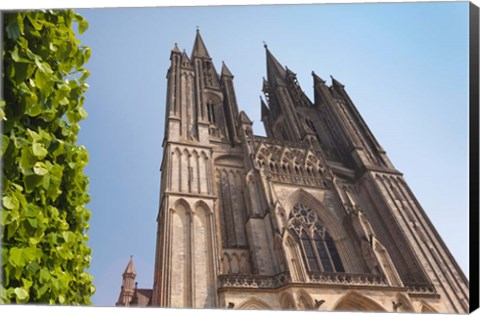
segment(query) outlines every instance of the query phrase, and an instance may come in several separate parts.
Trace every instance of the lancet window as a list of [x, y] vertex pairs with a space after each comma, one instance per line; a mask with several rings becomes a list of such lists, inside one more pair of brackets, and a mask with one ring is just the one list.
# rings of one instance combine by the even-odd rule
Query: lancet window
[[289, 220], [289, 228], [297, 237], [302, 253], [303, 258], [309, 271], [316, 272], [322, 271], [325, 272], [344, 272], [344, 268], [339, 255], [334, 241], [326, 229], [322, 224], [313, 210], [303, 204], [299, 203], [293, 207]]
[[207, 104], [207, 110], [208, 118], [209, 122], [214, 124], [216, 123], [215, 110], [214, 105], [212, 101], [208, 101]]

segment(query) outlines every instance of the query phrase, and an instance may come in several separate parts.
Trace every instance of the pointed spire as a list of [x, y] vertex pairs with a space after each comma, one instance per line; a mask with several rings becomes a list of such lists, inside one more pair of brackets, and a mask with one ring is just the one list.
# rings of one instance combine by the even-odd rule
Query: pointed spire
[[242, 123], [251, 124], [252, 124], [252, 122], [245, 112], [243, 111], [241, 111], [239, 115], [240, 116], [240, 120]]
[[136, 275], [136, 273], [133, 262], [133, 255], [131, 255], [130, 258], [129, 262], [123, 274], [123, 276], [128, 275]]
[[331, 75], [330, 76], [332, 80], [332, 85], [335, 87], [345, 88], [343, 87], [345, 86], [338, 81]]
[[296, 73], [295, 73], [292, 71], [286, 66], [285, 69], [286, 67], [286, 72], [287, 76], [291, 76], [296, 77]]
[[316, 74], [314, 73], [316, 72], [312, 71], [312, 75], [314, 80], [314, 85], [319, 84], [325, 84], [326, 81], [321, 78]]
[[278, 83], [282, 82], [283, 80], [286, 76], [286, 72], [282, 65], [279, 63], [277, 59], [273, 56], [268, 48], [269, 47], [265, 44], [264, 46], [266, 50], [267, 68], [267, 77], [269, 82]]
[[233, 78], [234, 77], [224, 62], [222, 60], [222, 64], [221, 75], [224, 76]]
[[264, 117], [269, 116], [270, 112], [270, 111], [267, 106], [263, 100], [261, 96], [260, 95], [261, 107], [261, 115], [262, 121]]
[[174, 45], [174, 49], [173, 47], [172, 52], [179, 53], [180, 53], [180, 51], [177, 45], [177, 43], [175, 43]]
[[210, 58], [210, 57], [207, 50], [199, 31], [199, 29], [197, 28], [195, 41], [194, 44], [192, 51], [192, 58], [196, 57], [205, 58]]

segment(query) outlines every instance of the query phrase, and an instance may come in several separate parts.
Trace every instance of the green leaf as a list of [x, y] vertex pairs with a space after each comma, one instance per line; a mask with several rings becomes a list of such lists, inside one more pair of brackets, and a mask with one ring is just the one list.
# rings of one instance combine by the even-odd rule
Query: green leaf
[[80, 107], [78, 112], [82, 121], [83, 119], [87, 118], [88, 114], [87, 113], [84, 109], [85, 108]]
[[45, 164], [42, 162], [36, 162], [33, 168], [35, 174], [42, 176], [48, 174], [48, 171]]
[[42, 109], [42, 104], [38, 102], [38, 98], [36, 94], [34, 93], [30, 93], [25, 99], [27, 107], [26, 110], [26, 114], [32, 117], [35, 117], [42, 113], [43, 107]]
[[52, 52], [54, 52], [58, 51], [58, 50], [57, 46], [52, 43], [51, 44], [50, 42], [49, 47]]
[[75, 239], [75, 238], [74, 234], [72, 232], [68, 231], [64, 231], [63, 230], [62, 235], [66, 243], [68, 243], [73, 242], [71, 241]]
[[69, 225], [67, 222], [62, 221], [61, 223], [60, 221], [59, 228], [61, 230], [68, 230], [70, 226]]
[[48, 154], [48, 150], [46, 150], [42, 143], [34, 142], [32, 145], [32, 151], [34, 156], [38, 158], [42, 159]]
[[15, 69], [15, 74], [14, 79], [17, 84], [19, 84], [25, 81], [27, 77], [28, 66], [30, 65], [23, 63], [18, 63]]
[[88, 61], [91, 55], [91, 49], [89, 47], [85, 47], [84, 54], [85, 52], [85, 62], [89, 62]]
[[12, 265], [20, 267], [23, 267], [25, 264], [25, 262], [22, 255], [22, 251], [20, 248], [14, 247], [10, 249], [9, 256], [9, 261]]
[[26, 270], [31, 274], [36, 274], [39, 269], [40, 269], [40, 265], [37, 262], [33, 261], [26, 266]]
[[[7, 239], [11, 239], [16, 232], [19, 226], [19, 221], [18, 219], [16, 220], [11, 220], [11, 222], [6, 226], [7, 230]], [[18, 217], [18, 211], [17, 213], [17, 219]]]
[[[21, 36], [22, 35], [24, 34], [24, 26], [23, 15], [19, 14], [17, 16], [17, 22]], [[22, 39], [21, 37], [20, 39]]]
[[83, 34], [88, 28], [88, 22], [81, 16], [75, 13], [74, 18], [78, 23], [78, 30], [79, 34]]
[[11, 183], [12, 188], [13, 186], [12, 190], [13, 189], [20, 192], [23, 191], [23, 187], [17, 184], [13, 183]]
[[[32, 63], [32, 61], [27, 58], [24, 57], [26, 54], [25, 52], [21, 52], [19, 51], [17, 46], [15, 46], [15, 47], [11, 53], [12, 60], [18, 63], [16, 66], [18, 67], [20, 64], [27, 63]], [[22, 56], [20, 55], [23, 55], [23, 58]]]
[[47, 72], [40, 71], [36, 71], [35, 73], [34, 80], [36, 86], [44, 92], [44, 94], [49, 95], [51, 91], [50, 91], [53, 87], [55, 82], [52, 79], [51, 81], [52, 75]]
[[26, 175], [24, 179], [25, 187], [27, 192], [30, 192], [34, 190], [34, 188], [40, 185], [42, 181], [42, 176], [41, 176], [34, 174], [28, 174], [30, 175]]
[[14, 290], [16, 297], [19, 299], [17, 300], [23, 301], [27, 299], [28, 297], [29, 296], [27, 291], [23, 288], [18, 287]]
[[59, 101], [59, 104], [62, 105], [68, 105], [69, 103], [69, 102], [68, 98], [65, 97]]
[[22, 278], [23, 286], [27, 289], [28, 289], [32, 286], [33, 282], [25, 278]]
[[2, 141], [1, 145], [2, 147], [2, 156], [4, 155], [9, 144], [10, 140], [10, 138], [8, 136], [4, 135], [3, 134], [1, 139]]
[[19, 202], [19, 207], [23, 209], [26, 207], [27, 203], [27, 201], [24, 195], [21, 190], [15, 190], [14, 195], [18, 200]]
[[19, 205], [19, 203], [17, 199], [14, 197], [6, 196], [2, 198], [3, 207], [7, 208], [5, 209], [10, 209], [10, 210], [14, 209], [18, 209]]
[[56, 157], [62, 154], [63, 154], [64, 146], [64, 141], [60, 140], [58, 140], [51, 144], [49, 150], [54, 157]]
[[46, 141], [50, 141], [52, 138], [51, 134], [40, 128], [39, 129], [38, 134], [41, 140]]
[[24, 148], [23, 148], [21, 152], [20, 162], [20, 166], [24, 171], [33, 167], [37, 161], [37, 159], [33, 153], [32, 150], [32, 148], [28, 147]]
[[27, 220], [29, 223], [33, 228], [37, 228], [38, 226], [38, 220], [34, 218], [28, 218]]
[[39, 58], [35, 58], [35, 63], [40, 71], [45, 74], [49, 75], [53, 74], [53, 72], [49, 64], [45, 62], [42, 62]]
[[33, 141], [40, 141], [42, 138], [40, 134], [30, 129], [27, 129], [27, 132], [29, 136], [30, 136]]
[[27, 14], [27, 17], [30, 22], [34, 28], [34, 29], [39, 31], [42, 30], [43, 26], [45, 22], [44, 20], [39, 18], [35, 15]]
[[44, 285], [40, 287], [37, 291], [37, 299], [39, 299], [51, 288], [47, 285]]
[[66, 115], [69, 122], [73, 124], [74, 123], [78, 122], [81, 118], [81, 117], [78, 112], [79, 111], [68, 111]]
[[88, 70], [85, 70], [83, 74], [80, 78], [80, 81], [84, 81], [89, 77], [90, 73]]
[[19, 38], [20, 34], [20, 29], [18, 24], [17, 21], [13, 21], [9, 20], [5, 29], [5, 30], [9, 39], [16, 40]]
[[25, 248], [23, 251], [23, 255], [25, 256], [25, 260], [28, 262], [35, 260], [40, 257], [42, 256], [42, 252], [39, 248], [33, 247], [28, 247], [30, 248]]
[[51, 278], [51, 277], [50, 273], [48, 269], [44, 267], [40, 270], [40, 274], [39, 279], [41, 283], [44, 283], [50, 280]]

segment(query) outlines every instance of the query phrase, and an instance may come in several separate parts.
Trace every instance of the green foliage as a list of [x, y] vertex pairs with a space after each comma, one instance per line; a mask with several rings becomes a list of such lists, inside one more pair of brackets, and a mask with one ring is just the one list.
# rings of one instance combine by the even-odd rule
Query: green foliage
[[2, 282], [0, 288], [0, 303], [38, 303], [78, 305], [90, 303], [90, 297], [95, 291], [91, 277], [85, 270], [90, 266], [91, 250], [86, 244], [88, 238], [86, 234], [90, 212], [83, 206], [89, 202], [88, 179], [82, 172], [89, 159], [85, 147], [76, 145], [79, 128], [78, 122], [88, 116], [83, 108], [84, 94], [88, 87], [85, 80], [90, 72], [82, 67], [89, 59], [90, 49], [81, 45], [72, 28], [75, 21], [78, 25], [78, 33], [82, 33], [89, 27], [85, 19], [70, 10], [62, 11], [37, 11], [8, 13], [4, 14], [3, 70], [4, 96], [1, 106], [0, 116], [3, 121], [2, 149], [3, 169], [2, 213], [0, 219], [2, 250]]

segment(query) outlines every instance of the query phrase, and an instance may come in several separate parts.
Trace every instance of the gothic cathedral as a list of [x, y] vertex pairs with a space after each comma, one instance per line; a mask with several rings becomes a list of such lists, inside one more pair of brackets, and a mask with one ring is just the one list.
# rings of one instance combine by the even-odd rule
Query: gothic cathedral
[[313, 71], [314, 101], [310, 100], [301, 89], [294, 72], [280, 64], [266, 46], [267, 79], [262, 82], [266, 102], [260, 100], [261, 118], [268, 137], [253, 135], [251, 119], [237, 106], [232, 74], [224, 63], [218, 74], [198, 30], [191, 57], [174, 46], [167, 76], [168, 82], [161, 173], [161, 186], [153, 289], [139, 289], [134, 285], [135, 271], [131, 259], [123, 275], [124, 281], [117, 305], [146, 305], [179, 308], [287, 309], [294, 310], [468, 313], [468, 281], [418, 202], [399, 171], [395, 168], [359, 113], [342, 84], [333, 78], [330, 86]]

